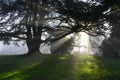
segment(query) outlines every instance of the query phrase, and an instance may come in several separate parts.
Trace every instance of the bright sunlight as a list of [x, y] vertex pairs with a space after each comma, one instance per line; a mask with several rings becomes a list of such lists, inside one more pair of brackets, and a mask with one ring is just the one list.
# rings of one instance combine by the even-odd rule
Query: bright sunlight
[[89, 35], [84, 32], [80, 32], [76, 34], [75, 34], [74, 38], [75, 36], [74, 41], [74, 46], [72, 51], [72, 55], [73, 53], [84, 54], [91, 54], [91, 46], [90, 42]]

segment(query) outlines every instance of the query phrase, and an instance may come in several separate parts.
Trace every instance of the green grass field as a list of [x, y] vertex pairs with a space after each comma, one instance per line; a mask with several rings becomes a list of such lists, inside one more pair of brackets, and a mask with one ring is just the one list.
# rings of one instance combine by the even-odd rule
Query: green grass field
[[120, 80], [120, 59], [118, 59], [107, 57], [98, 57], [83, 55], [72, 55], [68, 54], [60, 55], [49, 55], [51, 54], [44, 55], [38, 54], [34, 54], [34, 55], [26, 57], [18, 56], [0, 56], [0, 80]]

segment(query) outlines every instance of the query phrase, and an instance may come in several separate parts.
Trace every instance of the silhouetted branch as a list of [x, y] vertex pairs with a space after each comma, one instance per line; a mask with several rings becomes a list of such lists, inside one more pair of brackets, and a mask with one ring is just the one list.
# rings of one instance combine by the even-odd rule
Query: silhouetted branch
[[67, 33], [62, 35], [62, 36], [54, 38], [54, 39], [49, 38], [42, 42], [51, 42], [52, 43], [60, 39], [61, 39], [66, 36], [72, 33], [72, 31], [71, 31]]
[[22, 34], [23, 35], [27, 33], [25, 32], [10, 32], [12, 33], [8, 32], [3, 32], [5, 33], [0, 33], [0, 36], [3, 37], [5, 36], [18, 38], [21, 39], [26, 40], [26, 38], [18, 36]]

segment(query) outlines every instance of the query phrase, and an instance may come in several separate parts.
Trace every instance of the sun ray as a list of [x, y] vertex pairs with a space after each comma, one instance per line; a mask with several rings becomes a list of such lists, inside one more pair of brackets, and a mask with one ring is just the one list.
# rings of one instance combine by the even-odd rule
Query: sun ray
[[84, 32], [78, 32], [75, 36], [74, 40], [74, 44], [72, 52], [72, 54], [76, 53], [83, 54], [91, 54], [91, 47], [90, 42], [89, 35]]

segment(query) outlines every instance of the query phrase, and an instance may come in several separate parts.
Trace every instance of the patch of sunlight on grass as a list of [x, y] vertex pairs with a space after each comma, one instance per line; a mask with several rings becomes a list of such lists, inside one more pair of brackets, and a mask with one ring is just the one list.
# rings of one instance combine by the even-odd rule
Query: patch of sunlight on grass
[[67, 58], [67, 56], [61, 56], [60, 55], [59, 60], [66, 60]]
[[97, 76], [100, 74], [98, 74], [100, 70], [99, 69], [99, 64], [98, 66], [99, 61], [98, 61], [92, 56], [86, 55], [82, 56], [77, 54], [76, 56], [76, 54], [74, 55], [73, 55], [76, 60], [74, 61], [76, 61], [74, 67], [76, 80], [84, 80], [85, 77], [85, 79], [90, 78], [87, 80], [94, 80], [95, 77], [96, 79], [100, 76]]
[[43, 62], [35, 62], [29, 65], [22, 66], [21, 69], [24, 70], [33, 68]]
[[12, 80], [21, 80], [21, 78], [15, 77], [17, 78], [13, 78]]
[[87, 61], [83, 63], [81, 67], [82, 67], [82, 72], [84, 72], [88, 74], [92, 74], [94, 72], [98, 70], [98, 66], [95, 62]]
[[29, 75], [23, 75], [23, 73], [22, 72], [29, 69], [33, 68], [42, 62], [34, 62], [34, 63], [27, 65], [23, 66], [20, 68], [16, 70], [11, 71], [3, 74], [0, 74], [0, 80], [3, 79], [11, 78], [9, 79], [13, 80], [23, 80], [29, 77]]
[[8, 72], [0, 75], [0, 80], [8, 79], [11, 80], [24, 80], [28, 77], [30, 76], [26, 75], [23, 75], [21, 71], [19, 70], [14, 70], [9, 72]]
[[10, 80], [25, 80], [29, 77], [31, 76], [27, 75], [23, 75], [22, 73], [20, 74], [15, 74], [17, 75], [10, 77], [12, 78], [7, 78]]
[[11, 71], [0, 75], [0, 79], [4, 79], [10, 77], [14, 75], [19, 74], [22, 72], [18, 70], [13, 70], [15, 71]]

